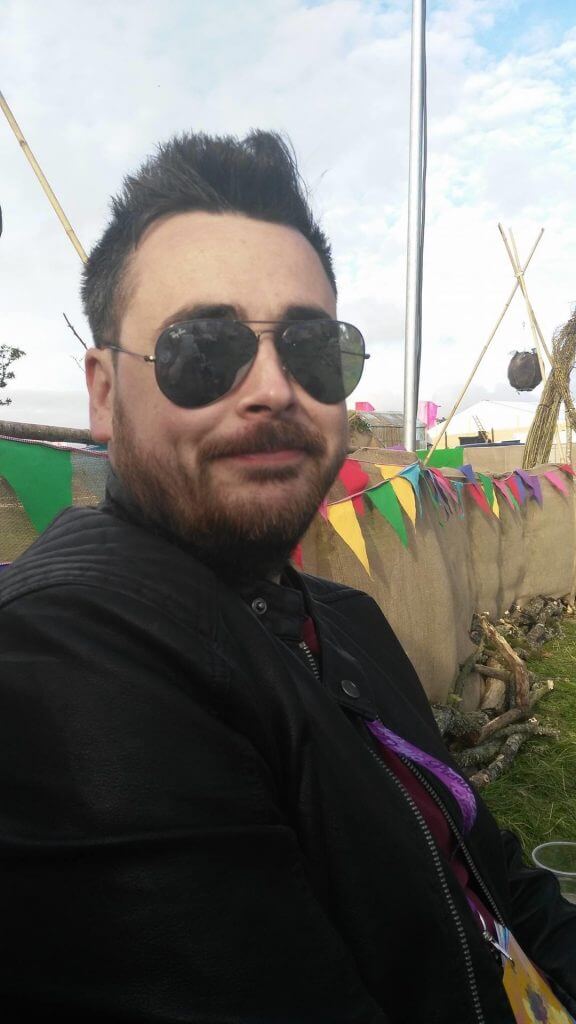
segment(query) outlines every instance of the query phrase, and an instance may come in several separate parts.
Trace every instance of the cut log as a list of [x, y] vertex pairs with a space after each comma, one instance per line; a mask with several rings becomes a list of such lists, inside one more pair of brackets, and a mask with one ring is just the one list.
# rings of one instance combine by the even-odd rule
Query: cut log
[[488, 766], [480, 771], [475, 773], [470, 777], [470, 781], [479, 788], [497, 780], [509, 767], [515, 758], [518, 752], [528, 737], [527, 733], [516, 733], [506, 739], [500, 752]]
[[510, 671], [491, 665], [490, 662], [494, 659], [489, 659], [489, 663], [487, 665], [479, 664], [474, 664], [474, 670], [484, 677], [489, 678], [494, 678], [508, 683], [513, 679]]
[[486, 680], [486, 685], [483, 697], [480, 705], [481, 711], [494, 712], [502, 712], [506, 704], [507, 690], [507, 684], [498, 677], [491, 677]]
[[502, 661], [509, 666], [512, 677], [512, 694], [514, 702], [517, 708], [524, 710], [529, 706], [529, 683], [527, 670], [524, 663], [506, 640], [498, 632], [485, 616], [479, 616], [480, 622], [485, 635], [499, 655]]
[[542, 686], [536, 687], [530, 692], [529, 697], [528, 707], [525, 709], [518, 707], [513, 708], [505, 712], [490, 722], [482, 729], [477, 742], [479, 744], [483, 743], [503, 728], [526, 717], [529, 711], [541, 698], [553, 690], [554, 684], [552, 680], [547, 680]]

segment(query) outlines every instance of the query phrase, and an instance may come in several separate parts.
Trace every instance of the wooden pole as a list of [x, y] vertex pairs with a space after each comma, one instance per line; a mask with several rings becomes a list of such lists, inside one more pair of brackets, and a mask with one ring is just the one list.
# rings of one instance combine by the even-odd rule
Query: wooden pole
[[46, 178], [27, 142], [3, 94], [0, 91], [0, 107], [5, 115], [23, 151], [42, 187], [50, 203], [57, 215], [76, 251], [83, 262], [87, 262], [87, 255]]
[[0, 421], [0, 435], [8, 438], [54, 442], [94, 444], [90, 431], [86, 429], [62, 427], [6, 421]]
[[[442, 425], [442, 429], [432, 447], [427, 454], [424, 460], [424, 464], [427, 463], [437, 448], [439, 443], [446, 432], [451, 421], [459, 407], [474, 377], [479, 366], [491, 343], [506, 313], [519, 286], [519, 282], [516, 278], [516, 282], [505, 305], [503, 310], [494, 327], [474, 366], [448, 417]], [[525, 273], [544, 232], [542, 228], [534, 244], [526, 262], [522, 270], [523, 275]]]
[[[553, 368], [553, 361], [536, 318], [528, 293], [520, 263], [513, 232], [509, 229], [511, 247], [508, 243], [503, 227], [500, 223], [498, 226], [511, 263], [515, 273], [525, 300], [533, 338], [537, 352], [543, 382], [545, 382], [548, 376], [542, 353], [542, 348], [549, 361], [551, 369]], [[566, 462], [557, 420], [556, 425], [556, 435], [562, 462]]]

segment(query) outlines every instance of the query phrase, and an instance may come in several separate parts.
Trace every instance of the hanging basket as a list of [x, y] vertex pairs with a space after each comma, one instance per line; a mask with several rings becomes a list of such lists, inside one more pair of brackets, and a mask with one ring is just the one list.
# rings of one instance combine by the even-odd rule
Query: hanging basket
[[509, 382], [518, 392], [534, 390], [542, 381], [542, 377], [538, 357], [535, 349], [531, 351], [515, 352], [508, 366], [508, 378]]

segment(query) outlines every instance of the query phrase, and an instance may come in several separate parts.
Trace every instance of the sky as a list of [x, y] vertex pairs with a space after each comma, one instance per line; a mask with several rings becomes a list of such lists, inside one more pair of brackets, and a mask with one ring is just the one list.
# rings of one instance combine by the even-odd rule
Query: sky
[[[406, 0], [210, 0], [99, 0], [98, 5], [83, 0], [0, 0], [0, 87], [85, 249], [91, 250], [107, 222], [109, 198], [159, 142], [184, 129], [241, 135], [254, 127], [279, 130], [292, 139], [315, 211], [332, 242], [339, 288], [339, 316], [363, 330], [371, 356], [363, 380], [349, 402], [369, 401], [379, 410], [402, 410], [408, 178], [408, 140], [411, 4]], [[512, 228], [521, 259], [525, 260], [542, 226], [545, 230], [525, 278], [532, 306], [547, 341], [576, 305], [574, 168], [576, 160], [576, 10], [572, 0], [429, 0], [427, 19], [428, 87], [428, 161], [420, 398], [437, 402], [446, 416], [510, 295], [515, 279], [497, 227]], [[5, 227], [0, 242], [0, 342], [25, 349], [9, 392], [14, 404], [0, 411], [0, 418], [83, 428], [89, 423], [79, 345], [63, 320], [64, 311], [87, 343], [91, 339], [79, 298], [81, 264], [0, 112], [0, 199]], [[505, 376], [511, 353], [534, 346], [524, 301], [518, 292], [462, 404], [484, 399], [538, 399], [539, 391], [518, 397]]]

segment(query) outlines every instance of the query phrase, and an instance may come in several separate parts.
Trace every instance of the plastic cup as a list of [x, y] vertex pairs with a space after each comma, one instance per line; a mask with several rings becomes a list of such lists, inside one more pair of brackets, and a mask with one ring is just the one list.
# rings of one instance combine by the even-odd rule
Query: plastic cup
[[576, 842], [562, 841], [543, 843], [535, 848], [532, 854], [532, 858], [536, 866], [550, 871], [555, 874], [559, 882], [562, 894], [566, 900], [576, 904]]

